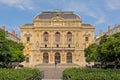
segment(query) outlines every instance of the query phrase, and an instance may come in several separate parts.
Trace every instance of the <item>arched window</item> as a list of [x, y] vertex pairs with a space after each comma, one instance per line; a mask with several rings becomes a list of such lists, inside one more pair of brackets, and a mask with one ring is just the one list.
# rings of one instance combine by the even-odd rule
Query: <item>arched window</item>
[[44, 53], [43, 56], [43, 63], [48, 63], [49, 62], [49, 58], [48, 53]]
[[67, 34], [67, 41], [70, 42], [72, 41], [72, 34], [73, 33], [69, 32]]
[[72, 53], [67, 53], [67, 63], [72, 63]]
[[59, 52], [55, 53], [55, 61], [56, 63], [60, 63], [61, 61], [61, 57]]
[[58, 32], [56, 32], [55, 36], [55, 40], [56, 42], [60, 42], [60, 33]]
[[46, 32], [44, 32], [44, 40], [45, 42], [48, 41], [48, 33]]

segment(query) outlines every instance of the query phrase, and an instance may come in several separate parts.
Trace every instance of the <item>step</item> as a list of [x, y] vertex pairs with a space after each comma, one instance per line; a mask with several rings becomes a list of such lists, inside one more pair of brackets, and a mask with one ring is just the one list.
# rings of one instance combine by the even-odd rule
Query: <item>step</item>
[[62, 78], [62, 73], [64, 69], [51, 68], [41, 68], [40, 70], [42, 71], [44, 75], [44, 79], [42, 80], [61, 80]]

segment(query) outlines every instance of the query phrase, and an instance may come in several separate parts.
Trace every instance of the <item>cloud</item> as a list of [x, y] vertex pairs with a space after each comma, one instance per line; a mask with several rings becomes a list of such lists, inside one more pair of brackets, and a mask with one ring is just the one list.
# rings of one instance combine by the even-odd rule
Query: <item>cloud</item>
[[0, 0], [0, 3], [3, 4], [7, 5], [11, 7], [15, 7], [19, 8], [23, 10], [25, 9], [29, 9], [33, 10], [34, 9], [32, 0]]
[[106, 22], [106, 18], [105, 17], [101, 17], [93, 24], [96, 25], [101, 24]]
[[106, 15], [105, 14], [101, 8], [99, 5], [98, 7], [99, 3], [98, 2], [92, 1], [88, 1], [88, 3], [87, 3], [84, 1], [78, 2], [80, 1], [75, 1], [71, 0], [70, 2], [69, 0], [69, 4], [67, 4], [64, 6], [66, 10], [69, 10], [74, 11], [78, 13], [81, 13], [88, 16], [95, 18], [97, 21], [93, 24], [97, 25], [100, 24], [105, 23], [107, 19], [106, 20]]
[[106, 3], [109, 8], [113, 10], [119, 10], [120, 8], [120, 0], [106, 0]]

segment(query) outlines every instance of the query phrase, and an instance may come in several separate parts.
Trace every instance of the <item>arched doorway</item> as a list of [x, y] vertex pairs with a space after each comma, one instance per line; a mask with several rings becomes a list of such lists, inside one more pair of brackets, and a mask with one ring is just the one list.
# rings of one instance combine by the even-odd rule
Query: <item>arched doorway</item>
[[67, 53], [67, 63], [72, 63], [72, 53]]
[[44, 53], [43, 56], [43, 63], [48, 63], [49, 62], [49, 58], [48, 53]]
[[60, 53], [56, 52], [58, 53], [55, 53], [55, 61], [58, 63], [60, 63], [61, 60]]

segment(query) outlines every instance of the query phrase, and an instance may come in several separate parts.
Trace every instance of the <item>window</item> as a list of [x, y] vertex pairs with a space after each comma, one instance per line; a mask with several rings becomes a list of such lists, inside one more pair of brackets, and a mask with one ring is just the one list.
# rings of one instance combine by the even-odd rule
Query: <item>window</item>
[[26, 37], [26, 41], [30, 41], [30, 37]]
[[47, 46], [47, 44], [45, 44], [45, 49]]
[[30, 62], [29, 61], [29, 57], [26, 57], [26, 63]]
[[85, 37], [85, 41], [88, 41], [89, 39], [89, 37]]
[[69, 49], [70, 48], [70, 44], [68, 44]]
[[73, 33], [69, 32], [67, 34], [67, 41], [70, 42], [72, 41], [72, 34]]
[[43, 56], [43, 63], [48, 63], [49, 61], [49, 57], [48, 53], [44, 53]]
[[56, 32], [55, 36], [55, 40], [56, 42], [60, 42], [60, 33], [58, 32]]
[[44, 34], [44, 40], [45, 42], [48, 41], [48, 33], [46, 31]]
[[58, 49], [59, 45], [59, 44], [56, 45]]
[[67, 55], [66, 59], [67, 58], [66, 62], [67, 60], [67, 63], [72, 63], [72, 53], [67, 53], [66, 57]]

